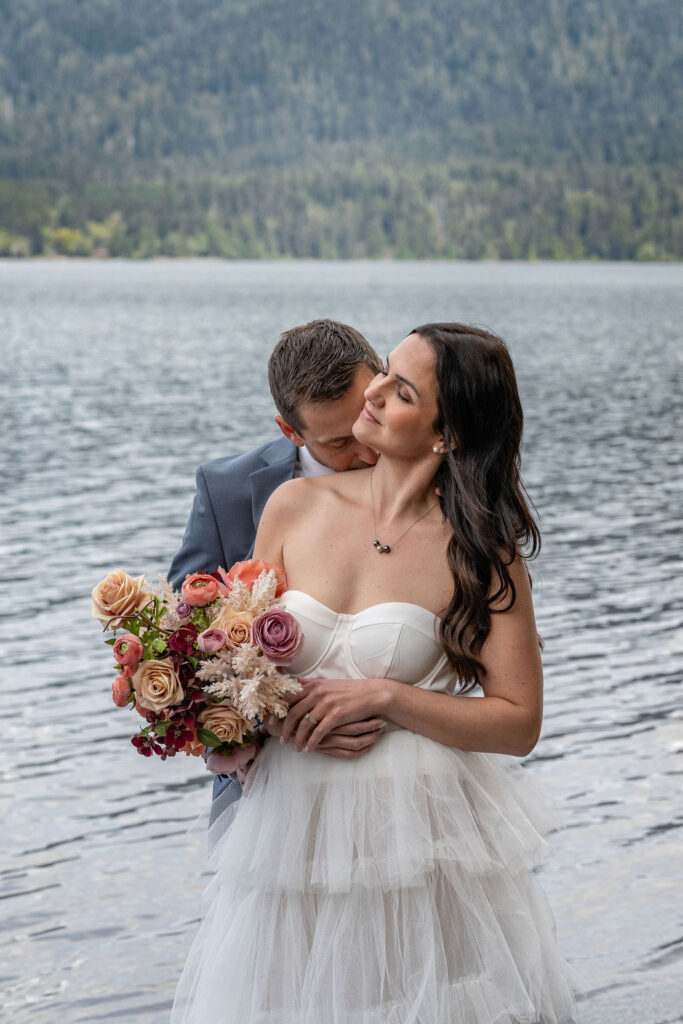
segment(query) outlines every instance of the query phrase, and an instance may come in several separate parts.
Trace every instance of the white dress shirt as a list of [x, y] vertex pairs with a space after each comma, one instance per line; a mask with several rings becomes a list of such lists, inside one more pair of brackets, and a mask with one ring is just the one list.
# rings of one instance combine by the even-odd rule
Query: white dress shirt
[[297, 462], [295, 470], [295, 478], [307, 478], [325, 475], [335, 472], [331, 468], [323, 465], [316, 460], [308, 450], [306, 446], [298, 447], [298, 453]]

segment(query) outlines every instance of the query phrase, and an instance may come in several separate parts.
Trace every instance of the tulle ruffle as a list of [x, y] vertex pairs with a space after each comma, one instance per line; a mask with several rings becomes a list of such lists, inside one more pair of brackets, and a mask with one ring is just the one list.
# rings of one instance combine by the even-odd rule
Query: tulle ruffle
[[206, 914], [178, 987], [171, 1024], [384, 1024], [564, 1024], [573, 1020], [572, 974], [556, 949], [553, 915], [530, 870], [545, 847], [545, 835], [560, 824], [554, 804], [515, 759], [453, 750], [402, 729], [383, 736], [371, 753], [353, 763], [296, 751], [271, 739], [251, 770], [243, 799], [222, 814], [211, 830], [213, 879], [206, 893]]

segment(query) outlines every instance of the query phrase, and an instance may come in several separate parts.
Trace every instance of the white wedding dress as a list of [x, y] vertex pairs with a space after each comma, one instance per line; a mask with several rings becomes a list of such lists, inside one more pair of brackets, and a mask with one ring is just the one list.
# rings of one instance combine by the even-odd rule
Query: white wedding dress
[[[515, 758], [453, 749], [390, 723], [371, 751], [353, 762], [304, 752], [270, 738], [251, 769], [243, 797], [222, 814], [212, 829], [214, 878], [208, 888], [204, 919], [179, 982], [171, 1024], [492, 1024], [553, 1024], [575, 1020], [574, 973], [557, 952], [553, 915], [531, 871], [545, 845], [543, 835], [558, 825], [553, 803]], [[301, 623], [305, 640], [290, 670], [299, 676], [345, 678], [388, 677], [426, 689], [452, 693], [455, 681], [437, 638], [438, 618], [422, 607], [404, 603], [382, 603], [354, 615], [338, 614], [303, 592], [288, 591], [282, 600]]]

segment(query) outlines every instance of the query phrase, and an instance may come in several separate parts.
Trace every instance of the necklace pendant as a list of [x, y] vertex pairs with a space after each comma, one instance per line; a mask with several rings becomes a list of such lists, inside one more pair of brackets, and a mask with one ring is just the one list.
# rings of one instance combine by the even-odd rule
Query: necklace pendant
[[373, 543], [373, 545], [378, 552], [379, 553], [390, 553], [391, 549], [390, 545], [383, 545], [376, 539]]

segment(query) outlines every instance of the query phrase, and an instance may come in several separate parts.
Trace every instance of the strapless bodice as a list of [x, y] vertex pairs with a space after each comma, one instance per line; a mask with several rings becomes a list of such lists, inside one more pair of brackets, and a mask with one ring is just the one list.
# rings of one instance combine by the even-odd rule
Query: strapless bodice
[[426, 689], [452, 693], [456, 686], [456, 678], [443, 651], [439, 638], [439, 618], [422, 606], [401, 602], [388, 602], [375, 605], [354, 614], [338, 613], [304, 592], [289, 589], [282, 597], [282, 604], [300, 623], [304, 636], [302, 647], [287, 668], [292, 675], [326, 678], [390, 678]]

